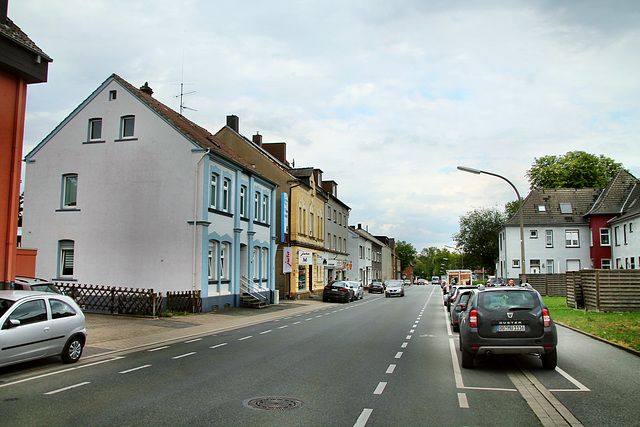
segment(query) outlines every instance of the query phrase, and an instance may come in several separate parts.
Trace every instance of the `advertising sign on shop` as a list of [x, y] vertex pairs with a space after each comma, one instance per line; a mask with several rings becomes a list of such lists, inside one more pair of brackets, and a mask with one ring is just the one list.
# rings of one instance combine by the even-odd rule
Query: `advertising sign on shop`
[[309, 251], [299, 251], [299, 259], [298, 261], [299, 265], [313, 265], [313, 252]]
[[283, 250], [283, 273], [291, 273], [292, 271], [292, 248], [286, 246]]

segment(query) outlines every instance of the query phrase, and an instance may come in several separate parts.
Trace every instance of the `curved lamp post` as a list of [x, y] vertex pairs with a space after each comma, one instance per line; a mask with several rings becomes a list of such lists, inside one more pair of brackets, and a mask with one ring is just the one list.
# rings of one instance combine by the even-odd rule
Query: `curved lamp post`
[[521, 252], [520, 256], [521, 272], [523, 276], [525, 273], [525, 255], [524, 238], [523, 215], [523, 206], [522, 199], [517, 189], [513, 183], [506, 178], [500, 175], [490, 172], [482, 170], [467, 167], [463, 166], [457, 166], [458, 170], [475, 174], [485, 174], [497, 177], [507, 182], [514, 190], [518, 198], [519, 204], [520, 235], [520, 248]]

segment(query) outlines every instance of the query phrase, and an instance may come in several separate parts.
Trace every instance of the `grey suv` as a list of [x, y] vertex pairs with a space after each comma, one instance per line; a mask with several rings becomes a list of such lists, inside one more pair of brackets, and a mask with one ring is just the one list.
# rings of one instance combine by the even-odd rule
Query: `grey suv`
[[538, 354], [545, 369], [555, 369], [557, 362], [557, 334], [556, 327], [539, 293], [528, 285], [520, 287], [498, 287], [486, 288], [482, 287], [472, 291], [465, 309], [460, 315], [459, 327], [460, 335], [460, 349], [462, 353], [461, 363], [463, 368], [472, 368], [475, 355], [508, 354]]

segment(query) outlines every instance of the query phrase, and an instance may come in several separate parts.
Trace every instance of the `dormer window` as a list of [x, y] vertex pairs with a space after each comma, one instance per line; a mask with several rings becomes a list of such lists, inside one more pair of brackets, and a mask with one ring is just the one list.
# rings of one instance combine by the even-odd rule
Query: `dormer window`
[[538, 205], [537, 208], [538, 212], [546, 212], [546, 206], [544, 205]]

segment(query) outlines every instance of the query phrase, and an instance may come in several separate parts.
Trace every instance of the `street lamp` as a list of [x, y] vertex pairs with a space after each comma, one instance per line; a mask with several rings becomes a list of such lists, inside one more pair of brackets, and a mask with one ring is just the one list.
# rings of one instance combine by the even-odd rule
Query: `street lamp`
[[458, 170], [475, 174], [485, 174], [497, 177], [507, 182], [514, 190], [518, 198], [519, 204], [520, 235], [521, 251], [520, 257], [521, 271], [522, 275], [526, 274], [525, 273], [525, 255], [524, 238], [523, 215], [523, 206], [522, 199], [517, 189], [513, 183], [506, 178], [500, 175], [490, 172], [463, 166], [457, 166]]

